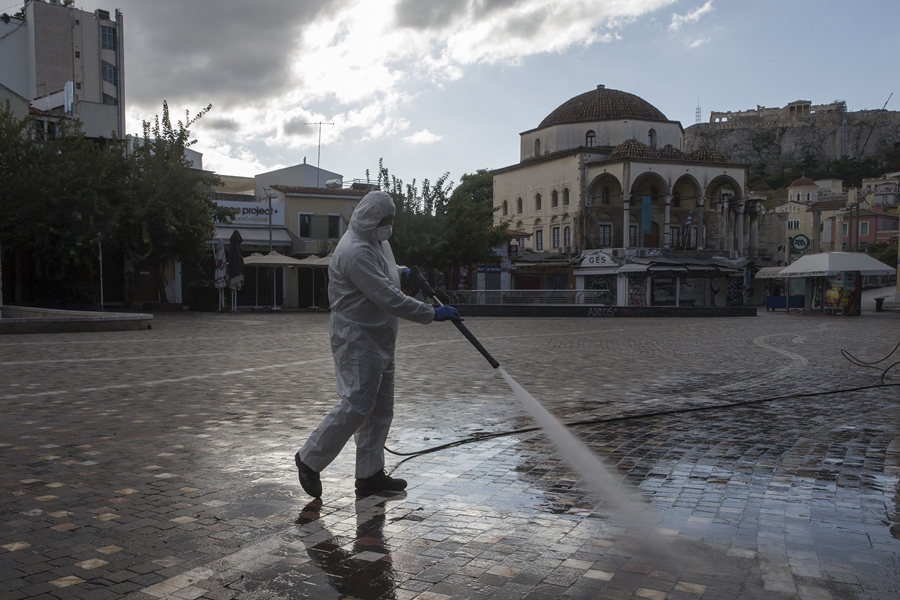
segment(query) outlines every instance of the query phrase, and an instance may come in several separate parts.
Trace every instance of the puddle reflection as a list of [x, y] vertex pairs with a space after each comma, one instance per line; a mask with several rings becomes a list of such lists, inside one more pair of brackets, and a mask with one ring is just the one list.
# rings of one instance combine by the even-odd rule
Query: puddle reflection
[[[347, 536], [337, 536], [323, 524], [322, 531], [329, 535], [328, 539], [308, 547], [307, 553], [314, 563], [325, 575], [329, 584], [335, 592], [342, 595], [365, 600], [374, 599], [396, 600], [395, 590], [397, 583], [395, 579], [389, 547], [384, 538], [385, 508], [388, 502], [406, 499], [406, 493], [402, 492], [388, 497], [378, 496], [384, 500], [372, 506], [358, 498], [355, 504], [357, 525], [355, 535], [351, 543]], [[322, 506], [321, 500], [315, 500], [304, 508], [297, 520], [298, 524], [308, 523], [319, 519], [319, 512]]]

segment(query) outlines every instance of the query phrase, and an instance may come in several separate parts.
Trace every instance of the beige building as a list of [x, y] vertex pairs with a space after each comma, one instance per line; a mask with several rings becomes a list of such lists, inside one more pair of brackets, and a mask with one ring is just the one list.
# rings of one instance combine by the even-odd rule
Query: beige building
[[684, 128], [641, 97], [600, 85], [561, 104], [535, 127], [520, 134], [520, 162], [492, 172], [496, 223], [508, 222], [511, 230], [525, 233], [510, 245], [509, 261], [499, 264], [510, 272], [511, 286], [518, 290], [552, 290], [567, 301], [629, 307], [675, 306], [716, 307], [744, 304], [743, 267], [749, 262], [741, 257], [755, 255], [758, 242], [759, 202], [747, 202], [747, 165], [730, 162], [727, 157], [705, 146], [692, 153], [682, 152]]
[[493, 171], [496, 221], [509, 221], [512, 229], [533, 234], [518, 241], [520, 247], [533, 251], [575, 253], [595, 249], [608, 250], [615, 258], [640, 249], [693, 250], [715, 249], [728, 256], [742, 256], [754, 242], [755, 214], [745, 214], [746, 165], [732, 163], [722, 154], [705, 147], [691, 154], [682, 153], [683, 128], [646, 101], [626, 92], [599, 87], [560, 104], [536, 128], [520, 133], [520, 163]]
[[[345, 185], [340, 174], [319, 169], [305, 162], [301, 164], [260, 174], [254, 177], [220, 176], [224, 185], [209, 191], [211, 198], [220, 205], [237, 210], [237, 215], [232, 222], [217, 227], [216, 239], [228, 247], [233, 232], [240, 232], [242, 253], [246, 256], [252, 253], [266, 254], [272, 250], [288, 257], [299, 259], [315, 256], [324, 256], [332, 251], [347, 228], [353, 212], [361, 199], [374, 186], [363, 182], [349, 182]], [[239, 292], [238, 303], [242, 306], [271, 304], [274, 295], [276, 306], [287, 308], [303, 308], [327, 305], [325, 294], [327, 280], [324, 263], [321, 267], [249, 268], [245, 270], [246, 284]]]
[[[117, 9], [114, 14], [102, 9], [91, 12], [65, 6], [58, 0], [30, 0], [25, 3], [23, 19], [13, 16], [0, 21], [0, 83], [30, 101], [32, 108], [42, 113], [79, 119], [87, 137], [113, 136], [124, 139], [125, 129], [123, 15]], [[38, 120], [45, 125], [54, 121]]]

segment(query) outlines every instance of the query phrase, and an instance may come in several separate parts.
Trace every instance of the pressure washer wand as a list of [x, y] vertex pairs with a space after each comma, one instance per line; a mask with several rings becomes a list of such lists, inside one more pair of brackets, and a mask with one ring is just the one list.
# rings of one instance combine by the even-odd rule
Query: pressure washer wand
[[[494, 369], [497, 369], [500, 365], [460, 320], [452, 320], [453, 324], [478, 351], [484, 356]], [[439, 306], [443, 305], [433, 289], [416, 266], [410, 270], [410, 277], [415, 285], [427, 296], [430, 296]]]

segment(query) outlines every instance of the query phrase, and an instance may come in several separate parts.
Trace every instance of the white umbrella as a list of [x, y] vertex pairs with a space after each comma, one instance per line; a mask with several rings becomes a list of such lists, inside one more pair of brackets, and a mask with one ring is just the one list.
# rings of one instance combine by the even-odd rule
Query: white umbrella
[[864, 253], [836, 252], [830, 252], [803, 256], [793, 263], [779, 272], [778, 276], [784, 278], [795, 278], [833, 276], [841, 272], [859, 272], [861, 276], [892, 275], [896, 273], [896, 269], [885, 264]]
[[[314, 255], [307, 257], [300, 261], [302, 264], [296, 265], [305, 268], [329, 267], [330, 265], [332, 254], [329, 254], [324, 257], [319, 257]], [[312, 271], [312, 297], [313, 303], [315, 306], [315, 271]]]
[[291, 267], [298, 266], [304, 266], [303, 261], [290, 257], [285, 256], [275, 251], [273, 251], [265, 255], [255, 253], [250, 256], [244, 258], [244, 265], [260, 266], [281, 267], [287, 266]]
[[[252, 265], [258, 267], [263, 266], [274, 267], [292, 267], [301, 266], [303, 261], [282, 255], [275, 250], [265, 255], [255, 253], [248, 257], [244, 258], [244, 265]], [[273, 309], [277, 309], [277, 303], [275, 299], [275, 295], [276, 283], [273, 275]]]

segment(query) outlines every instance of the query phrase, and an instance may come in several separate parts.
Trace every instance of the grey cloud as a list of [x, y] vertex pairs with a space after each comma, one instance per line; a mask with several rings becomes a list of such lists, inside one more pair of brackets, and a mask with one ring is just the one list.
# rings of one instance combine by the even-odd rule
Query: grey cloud
[[312, 126], [307, 124], [308, 120], [304, 117], [293, 117], [283, 124], [283, 130], [284, 134], [289, 135], [302, 135], [310, 132]]
[[301, 2], [285, 2], [281, 0], [220, 0], [214, 3], [173, 0], [116, 0], [124, 15], [125, 75], [128, 104], [158, 110], [164, 98], [173, 107], [186, 103], [195, 104], [197, 110], [208, 103], [220, 107], [235, 103], [248, 104], [296, 85], [290, 78], [288, 50], [302, 35], [304, 30], [322, 10], [340, 5], [344, 0], [305, 0]]
[[239, 130], [240, 127], [236, 120], [224, 118], [209, 118], [204, 120], [204, 126], [209, 129], [227, 132], [235, 132]]
[[541, 8], [528, 14], [515, 17], [510, 19], [504, 23], [503, 31], [512, 37], [519, 38], [529, 38], [534, 36], [541, 28], [550, 15], [550, 8]]
[[419, 29], [430, 29], [441, 30], [464, 18], [473, 18], [477, 20], [516, 5], [517, 0], [401, 0], [396, 6], [395, 13], [397, 26]]
[[443, 29], [458, 20], [466, 16], [467, 10], [470, 0], [435, 0], [431, 1], [415, 0], [402, 0], [396, 5], [395, 12], [397, 26], [418, 29]]

